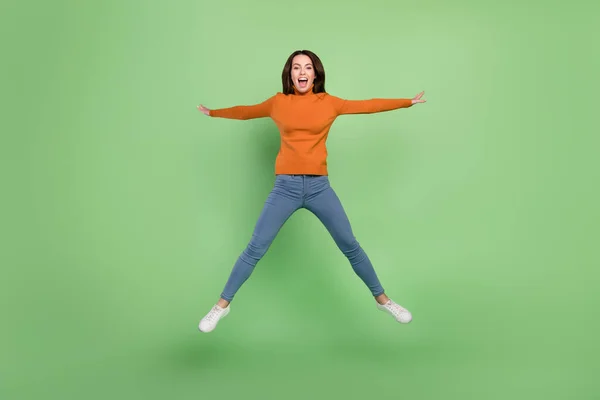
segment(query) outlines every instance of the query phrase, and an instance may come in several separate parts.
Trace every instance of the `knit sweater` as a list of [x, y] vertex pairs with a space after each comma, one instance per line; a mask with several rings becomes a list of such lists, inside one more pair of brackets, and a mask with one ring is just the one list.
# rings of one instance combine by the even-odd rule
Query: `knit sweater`
[[312, 90], [301, 95], [296, 89], [294, 94], [277, 93], [261, 103], [253, 105], [242, 105], [228, 108], [214, 109], [209, 112], [210, 117], [216, 117], [241, 120], [269, 117], [273, 120], [280, 132], [280, 148], [275, 163], [275, 174], [285, 174], [328, 175], [327, 164], [327, 151], [326, 142], [331, 126], [338, 116], [348, 114], [368, 114], [393, 110], [412, 106], [412, 99], [387, 99], [347, 100], [325, 93], [313, 93]]

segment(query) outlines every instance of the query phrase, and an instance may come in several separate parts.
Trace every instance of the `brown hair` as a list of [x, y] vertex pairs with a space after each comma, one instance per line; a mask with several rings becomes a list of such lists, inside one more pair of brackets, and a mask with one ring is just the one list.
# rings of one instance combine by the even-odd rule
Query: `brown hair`
[[284, 66], [282, 73], [282, 78], [283, 94], [294, 94], [294, 88], [291, 76], [292, 61], [294, 57], [301, 54], [306, 55], [311, 59], [315, 73], [315, 77], [313, 89], [312, 88], [313, 93], [325, 93], [325, 73], [323, 65], [319, 57], [311, 51], [307, 50], [295, 50], [288, 58]]

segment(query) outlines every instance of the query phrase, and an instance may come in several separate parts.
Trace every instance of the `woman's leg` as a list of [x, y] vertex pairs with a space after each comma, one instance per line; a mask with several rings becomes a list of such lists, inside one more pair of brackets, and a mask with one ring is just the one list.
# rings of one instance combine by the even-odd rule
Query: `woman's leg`
[[244, 282], [249, 278], [258, 262], [266, 253], [280, 229], [287, 220], [302, 205], [302, 187], [297, 185], [294, 180], [287, 176], [277, 175], [273, 188], [265, 202], [261, 213], [256, 224], [250, 241], [235, 263], [219, 300], [200, 322], [199, 327], [200, 331], [207, 333], [215, 329], [219, 321], [230, 313], [229, 304]]
[[327, 176], [312, 179], [310, 185], [311, 193], [304, 206], [316, 215], [322, 222], [330, 233], [339, 248], [349, 260], [355, 272], [367, 286], [377, 302], [377, 308], [391, 315], [400, 323], [409, 323], [412, 319], [412, 314], [406, 309], [393, 301], [385, 294], [382, 286], [368, 257], [354, 236], [347, 216], [337, 195], [330, 185]]
[[379, 303], [384, 304], [388, 299], [381, 284], [370, 260], [365, 252], [354, 236], [348, 217], [337, 195], [329, 183], [329, 179], [325, 176], [312, 179], [311, 186], [313, 192], [307, 201], [305, 207], [320, 219], [331, 235], [338, 247], [348, 259], [354, 271], [365, 284]]
[[225, 308], [233, 299], [239, 289], [251, 275], [256, 265], [266, 253], [283, 225], [287, 220], [301, 205], [301, 192], [297, 191], [284, 176], [278, 176], [273, 189], [266, 200], [253, 232], [251, 239], [235, 263], [220, 298], [218, 305]]

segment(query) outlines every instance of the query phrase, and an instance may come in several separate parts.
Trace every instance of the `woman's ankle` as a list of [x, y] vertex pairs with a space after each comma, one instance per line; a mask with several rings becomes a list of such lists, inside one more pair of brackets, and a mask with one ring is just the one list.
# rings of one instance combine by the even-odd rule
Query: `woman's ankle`
[[380, 304], [382, 305], [386, 303], [390, 300], [388, 296], [384, 293], [381, 294], [375, 297], [375, 300]]
[[230, 302], [224, 299], [220, 298], [218, 302], [217, 303], [218, 306], [222, 308], [227, 308], [227, 307], [230, 303]]

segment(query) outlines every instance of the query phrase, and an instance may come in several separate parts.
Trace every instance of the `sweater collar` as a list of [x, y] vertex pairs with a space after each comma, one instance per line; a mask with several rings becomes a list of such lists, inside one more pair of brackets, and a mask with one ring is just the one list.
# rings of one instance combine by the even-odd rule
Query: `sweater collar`
[[313, 88], [314, 90], [314, 82], [306, 93], [300, 93], [295, 86], [295, 85], [292, 84], [294, 90], [294, 94], [300, 96], [307, 96], [314, 95]]

